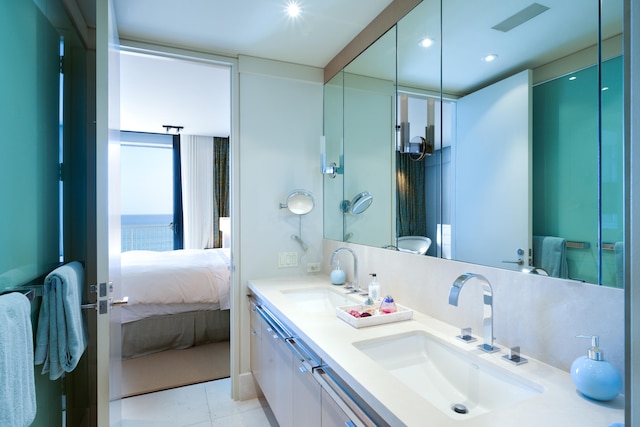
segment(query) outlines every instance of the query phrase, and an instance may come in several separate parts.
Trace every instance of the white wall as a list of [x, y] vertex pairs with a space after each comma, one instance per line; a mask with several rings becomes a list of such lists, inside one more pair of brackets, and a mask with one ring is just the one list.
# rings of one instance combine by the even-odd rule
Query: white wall
[[[238, 285], [233, 294], [237, 300], [234, 331], [239, 331], [234, 347], [234, 372], [240, 374], [237, 398], [245, 398], [251, 394], [249, 336], [249, 314], [246, 297], [248, 280], [255, 278], [305, 274], [308, 262], [321, 262], [322, 246], [322, 177], [320, 173], [319, 142], [322, 131], [323, 105], [323, 73], [321, 69], [241, 56], [239, 60], [239, 127], [237, 157], [234, 161], [238, 182], [234, 184], [234, 217], [240, 225], [234, 228], [234, 262]], [[315, 196], [316, 206], [312, 212], [302, 217], [302, 238], [309, 246], [306, 254], [291, 236], [298, 233], [298, 217], [279, 207], [292, 189], [307, 189]], [[298, 252], [299, 268], [278, 268], [278, 252]]]
[[[248, 279], [306, 274], [306, 263], [321, 262], [323, 271], [329, 272], [328, 261], [332, 251], [346, 244], [322, 238], [322, 177], [319, 171], [319, 137], [322, 133], [322, 70], [242, 56], [239, 60], [239, 127], [235, 165], [238, 169], [234, 206], [239, 225], [234, 236], [236, 277], [239, 285], [234, 291], [238, 309], [235, 315], [234, 372], [240, 377], [235, 398], [245, 399], [255, 393], [250, 368], [249, 333], [249, 313], [246, 297]], [[366, 287], [369, 272], [377, 272], [384, 293], [391, 293], [397, 301], [458, 327], [471, 326], [477, 335], [481, 335], [482, 310], [480, 286], [468, 283], [462, 293], [459, 307], [449, 306], [447, 296], [452, 282], [460, 273], [473, 272], [486, 275], [494, 289], [494, 335], [499, 346], [520, 346], [524, 354], [567, 371], [575, 358], [586, 353], [589, 343], [574, 336], [580, 334], [600, 335], [605, 357], [624, 373], [624, 291], [571, 281], [527, 275], [516, 272], [430, 257], [423, 257], [370, 247], [348, 244], [358, 253], [360, 281]], [[316, 209], [302, 218], [302, 237], [310, 247], [305, 255], [290, 235], [298, 233], [298, 218], [279, 208], [289, 191], [298, 188], [310, 190], [316, 198]], [[278, 253], [294, 251], [300, 255], [300, 268], [278, 269]], [[342, 267], [352, 276], [350, 262]]]

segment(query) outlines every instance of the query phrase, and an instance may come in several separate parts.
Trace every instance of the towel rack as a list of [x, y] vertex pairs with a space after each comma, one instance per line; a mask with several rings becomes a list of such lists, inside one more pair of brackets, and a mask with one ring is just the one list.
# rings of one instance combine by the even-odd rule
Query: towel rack
[[34, 300], [36, 296], [36, 290], [32, 288], [30, 289], [8, 289], [0, 293], [0, 295], [3, 295], [15, 292], [18, 292], [24, 294], [30, 302]]
[[[47, 272], [34, 279], [19, 286], [20, 287], [9, 288], [1, 291], [0, 294], [1, 295], [12, 292], [20, 292], [24, 294], [29, 300], [29, 301], [33, 301], [36, 297], [43, 295], [44, 282], [49, 272]], [[67, 262], [58, 263], [54, 269], [67, 264]], [[84, 269], [85, 263], [84, 261], [80, 261]]]
[[[578, 249], [589, 249], [591, 245], [590, 244], [589, 242], [570, 241], [566, 241], [566, 246], [567, 248]], [[613, 243], [602, 243], [601, 246], [602, 250], [607, 251], [614, 251], [615, 249], [615, 244]]]
[[589, 242], [571, 241], [566, 241], [566, 244], [565, 244], [567, 248], [578, 249], [588, 249], [590, 248], [590, 244]]

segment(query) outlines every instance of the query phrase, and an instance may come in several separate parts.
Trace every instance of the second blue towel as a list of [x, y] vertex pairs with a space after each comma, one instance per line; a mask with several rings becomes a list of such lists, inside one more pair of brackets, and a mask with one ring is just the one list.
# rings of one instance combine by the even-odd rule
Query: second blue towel
[[87, 345], [86, 335], [81, 311], [82, 293], [84, 286], [84, 273], [82, 265], [78, 262], [71, 262], [56, 269], [48, 275], [45, 280], [42, 303], [39, 314], [36, 338], [35, 365], [44, 364], [42, 374], [49, 373], [49, 379], [54, 380], [73, 370], [77, 365]]

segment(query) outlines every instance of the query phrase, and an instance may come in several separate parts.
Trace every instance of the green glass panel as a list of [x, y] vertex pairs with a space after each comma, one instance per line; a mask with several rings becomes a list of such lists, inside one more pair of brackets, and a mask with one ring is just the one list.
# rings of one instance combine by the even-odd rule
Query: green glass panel
[[[570, 278], [598, 284], [598, 90], [597, 67], [593, 66], [536, 86], [533, 91], [533, 207], [533, 235], [559, 236], [571, 241], [588, 243], [588, 247], [584, 249], [567, 248], [567, 257]], [[602, 91], [602, 191], [602, 242], [611, 245], [622, 240], [623, 209], [622, 116], [622, 58], [618, 57], [602, 63], [602, 83], [607, 89]], [[602, 250], [602, 284], [615, 286], [617, 281], [614, 250]]]
[[2, 129], [0, 167], [2, 175], [0, 221], [0, 234], [2, 238], [0, 248], [0, 290], [19, 285], [51, 270], [59, 261], [59, 182], [58, 178], [59, 126], [59, 35], [32, 1], [3, 1], [0, 5], [0, 36], [4, 58], [9, 59], [0, 70], [0, 127]]

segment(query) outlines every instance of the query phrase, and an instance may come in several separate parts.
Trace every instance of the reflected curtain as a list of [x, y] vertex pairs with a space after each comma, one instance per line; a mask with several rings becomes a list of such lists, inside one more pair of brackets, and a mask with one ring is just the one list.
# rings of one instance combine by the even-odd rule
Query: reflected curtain
[[180, 148], [181, 155], [183, 206], [183, 216], [184, 222], [183, 226], [184, 244], [184, 249], [200, 249], [214, 247], [214, 226], [213, 222], [215, 209], [213, 176], [214, 160], [213, 138], [209, 137], [189, 135], [181, 135]]
[[423, 161], [415, 161], [410, 159], [410, 154], [396, 152], [396, 159], [397, 183], [397, 215], [396, 223], [398, 236], [406, 236], [411, 235], [426, 236], [426, 231], [427, 227], [426, 220], [425, 173], [425, 165]]
[[214, 247], [222, 247], [222, 235], [219, 229], [219, 217], [229, 217], [229, 137], [214, 137], [214, 185], [215, 189], [214, 218], [213, 224], [214, 228]]
[[173, 250], [183, 249], [184, 245], [183, 240], [183, 213], [182, 190], [181, 162], [180, 147], [180, 135], [173, 135], [173, 188], [174, 192], [173, 203], [173, 221], [172, 225], [173, 229]]

